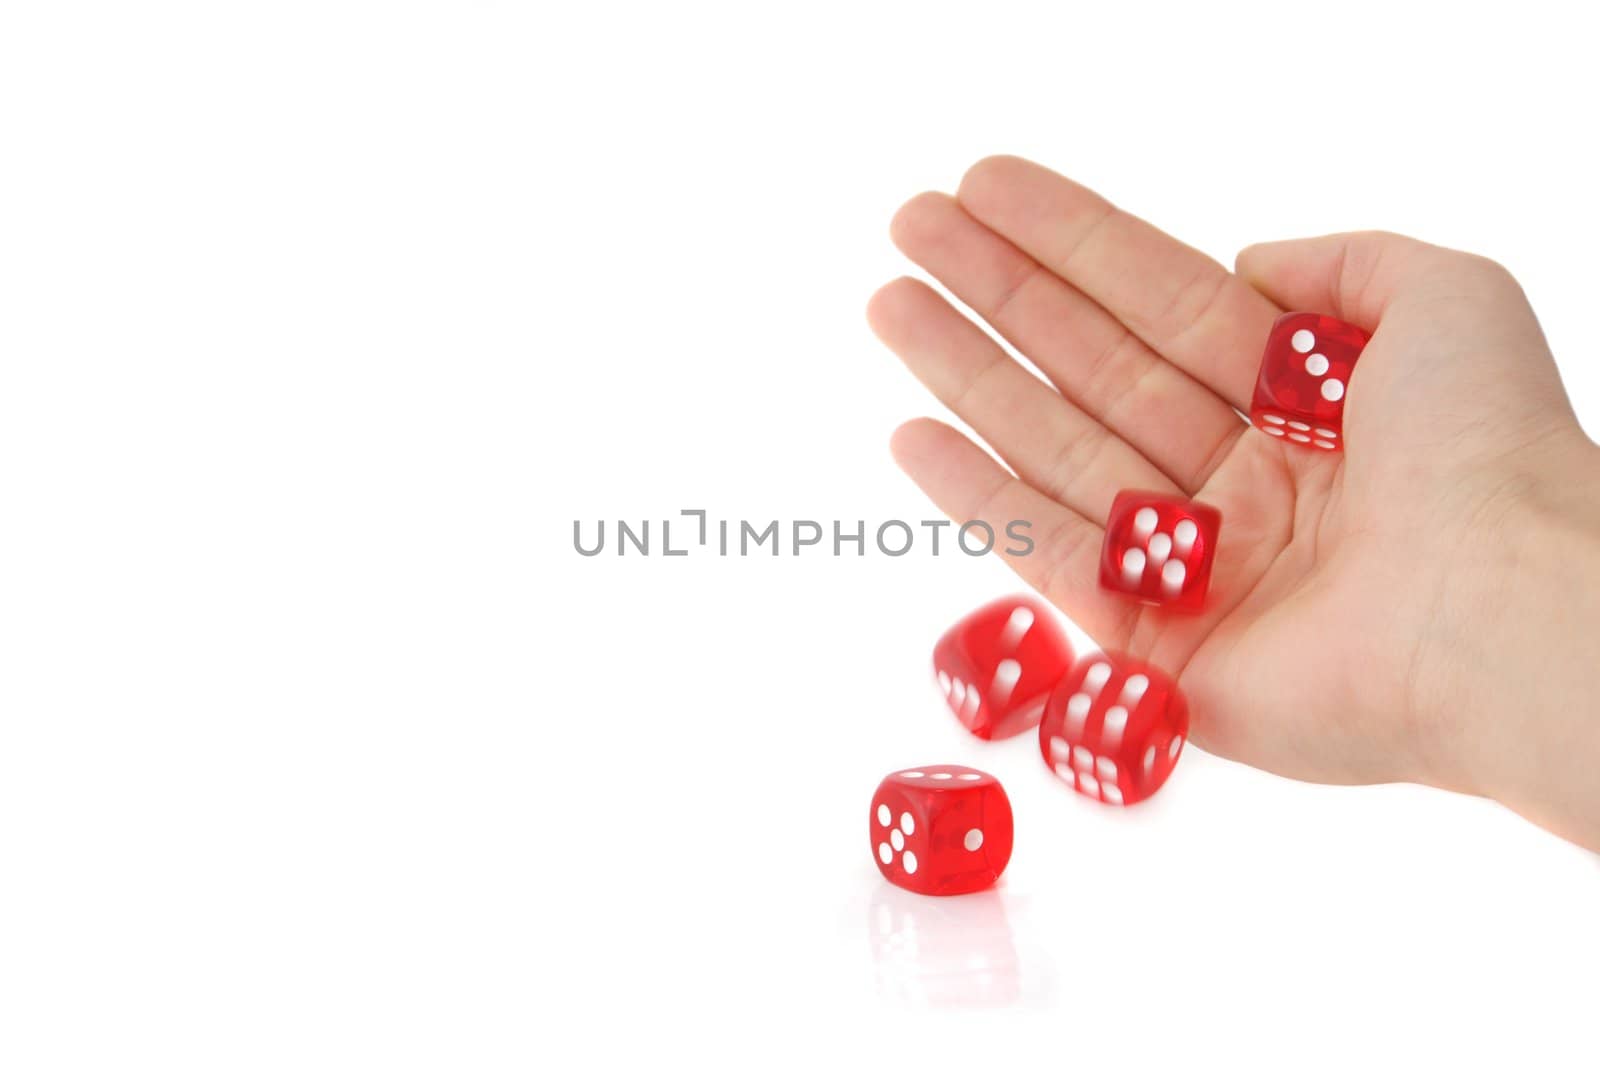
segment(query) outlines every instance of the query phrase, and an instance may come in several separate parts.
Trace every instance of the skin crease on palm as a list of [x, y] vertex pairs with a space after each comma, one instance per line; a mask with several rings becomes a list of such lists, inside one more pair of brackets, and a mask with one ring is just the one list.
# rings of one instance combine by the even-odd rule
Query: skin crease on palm
[[[869, 301], [869, 324], [931, 392], [990, 445], [1009, 471], [956, 429], [927, 418], [902, 425], [891, 442], [896, 461], [952, 520], [1032, 521], [1037, 549], [1010, 564], [1099, 644], [1147, 659], [1178, 679], [1191, 704], [1193, 741], [1211, 752], [1292, 777], [1344, 785], [1406, 780], [1491, 797], [1573, 841], [1600, 850], [1600, 654], [1600, 453], [1579, 428], [1536, 318], [1513, 277], [1491, 261], [1386, 233], [1358, 233], [1249, 246], [1231, 271], [1057, 173], [1002, 155], [973, 165], [954, 196], [926, 192], [903, 205], [890, 227], [894, 243], [1035, 366], [1034, 375], [934, 289], [909, 277], [888, 283]], [[1111, 500], [1124, 487], [1186, 494], [1220, 509], [1224, 518], [1206, 612], [1178, 616], [1110, 595], [1097, 586], [1097, 562]], [[1269, 325], [1284, 310], [1324, 312], [1354, 323], [1373, 335], [1351, 378], [1344, 414], [1345, 453], [1295, 449], [1244, 422]]]

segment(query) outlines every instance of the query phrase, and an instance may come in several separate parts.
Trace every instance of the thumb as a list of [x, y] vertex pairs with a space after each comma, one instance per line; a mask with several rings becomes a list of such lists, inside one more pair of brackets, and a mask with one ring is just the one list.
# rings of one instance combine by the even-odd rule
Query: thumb
[[1506, 270], [1489, 260], [1391, 233], [1367, 231], [1250, 245], [1237, 255], [1236, 273], [1282, 307], [1330, 314], [1372, 332], [1391, 307], [1421, 302], [1475, 304], [1488, 298], [1493, 304], [1521, 292]]
[[1417, 389], [1454, 419], [1490, 417], [1511, 430], [1534, 421], [1547, 429], [1553, 419], [1573, 419], [1547, 344], [1519, 285], [1503, 267], [1485, 258], [1384, 232], [1359, 232], [1254, 245], [1238, 253], [1236, 273], [1283, 308], [1329, 314], [1354, 324], [1382, 342], [1383, 359], [1365, 361], [1363, 374], [1384, 385], [1377, 395], [1390, 397], [1397, 408], [1385, 416], [1403, 420], [1416, 407]]

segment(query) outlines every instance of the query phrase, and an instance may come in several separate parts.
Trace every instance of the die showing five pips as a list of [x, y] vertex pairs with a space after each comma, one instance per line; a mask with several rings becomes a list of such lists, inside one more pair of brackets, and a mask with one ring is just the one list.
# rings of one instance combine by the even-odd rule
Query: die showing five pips
[[[935, 646], [933, 671], [948, 705], [963, 727], [985, 741], [1012, 736], [1037, 724], [1041, 757], [1054, 774], [1080, 793], [1106, 804], [1124, 807], [1146, 799], [1166, 782], [1184, 746], [1189, 724], [1187, 701], [1170, 678], [1151, 665], [1120, 652], [1097, 652], [1077, 660], [1050, 608], [1035, 598], [1015, 595], [985, 605], [954, 624]], [[878, 868], [892, 883], [923, 894], [944, 895], [982, 890], [997, 882], [1012, 852], [1013, 829], [1010, 803], [997, 778], [954, 764], [895, 771], [884, 779], [873, 796], [869, 827]], [[1204, 610], [1222, 517], [1216, 508], [1179, 497], [1128, 488], [1116, 496], [1107, 520], [1099, 573], [1101, 588], [1160, 609], [1187, 612]], [[1277, 318], [1268, 336], [1251, 406], [1251, 425], [1290, 445], [1328, 453], [1344, 449], [1343, 409], [1352, 372], [1369, 338], [1362, 330], [1329, 316], [1295, 311]]]

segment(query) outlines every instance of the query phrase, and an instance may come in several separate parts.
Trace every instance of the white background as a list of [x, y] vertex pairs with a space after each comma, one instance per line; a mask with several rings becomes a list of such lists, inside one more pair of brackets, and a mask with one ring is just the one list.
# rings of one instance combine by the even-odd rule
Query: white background
[[[724, 1062], [986, 1055], [1012, 1062], [1593, 1061], [1600, 862], [1482, 801], [1399, 786], [1344, 791], [1288, 782], [1190, 750], [1165, 792], [1141, 808], [1113, 812], [1058, 787], [1026, 739], [989, 747], [963, 736], [928, 680], [928, 652], [946, 622], [1017, 583], [993, 558], [578, 557], [572, 520], [661, 519], [689, 507], [734, 520], [935, 518], [887, 457], [890, 429], [935, 406], [866, 330], [861, 308], [874, 287], [906, 269], [885, 237], [894, 207], [996, 150], [1036, 157], [1225, 260], [1250, 241], [1360, 227], [1392, 228], [1501, 258], [1527, 286], [1591, 433], [1600, 422], [1593, 325], [1597, 215], [1593, 37], [1531, 2], [1472, 16], [1467, 5], [971, 4], [637, 5], [469, 3], [79, 4], [6, 4], [0, 28], [0, 1063], [429, 1063]], [[885, 771], [932, 760], [969, 761], [1002, 776], [1017, 810], [1017, 854], [999, 892], [940, 902], [891, 890], [876, 873], [864, 832], [868, 796]]]

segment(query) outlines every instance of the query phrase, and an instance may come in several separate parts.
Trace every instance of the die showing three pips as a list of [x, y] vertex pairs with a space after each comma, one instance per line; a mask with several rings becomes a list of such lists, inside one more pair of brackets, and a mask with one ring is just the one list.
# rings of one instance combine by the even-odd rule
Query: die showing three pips
[[[1037, 725], [1041, 756], [1054, 773], [1080, 793], [1110, 805], [1129, 806], [1150, 796], [1166, 782], [1184, 746], [1189, 722], [1187, 701], [1167, 674], [1124, 653], [1099, 651], [1075, 661], [1070, 643], [1049, 607], [1035, 597], [1011, 596], [986, 604], [954, 624], [934, 647], [934, 673], [949, 706], [964, 728], [985, 741], [1013, 736]], [[1013, 830], [1010, 802], [997, 778], [954, 764], [893, 771], [874, 792], [869, 823], [874, 856], [888, 881], [918, 893], [945, 895], [983, 890], [997, 882], [1012, 852]], [[1200, 612], [1205, 606], [1222, 517], [1215, 507], [1164, 494], [1131, 489], [1117, 493], [1107, 520], [1099, 571], [1101, 588], [1169, 611]], [[1343, 405], [1352, 371], [1369, 338], [1362, 330], [1327, 316], [1296, 311], [1279, 317], [1269, 333], [1251, 408], [1252, 426], [1291, 445], [1332, 453], [1344, 449]]]

